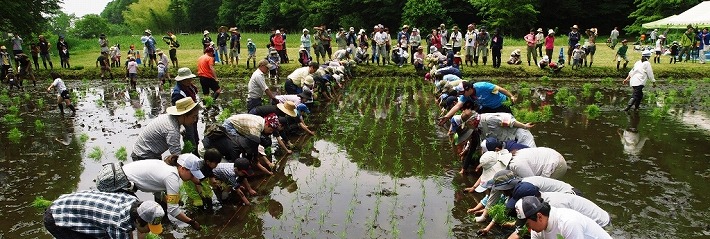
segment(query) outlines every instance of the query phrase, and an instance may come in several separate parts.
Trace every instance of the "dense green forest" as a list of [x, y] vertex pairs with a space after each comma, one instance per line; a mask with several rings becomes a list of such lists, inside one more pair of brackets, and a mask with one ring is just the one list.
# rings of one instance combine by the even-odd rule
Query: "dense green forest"
[[599, 28], [602, 34], [607, 34], [615, 25], [629, 33], [642, 32], [641, 24], [682, 12], [697, 4], [700, 0], [481, 0], [331, 0], [327, 1], [317, 0], [112, 0], [100, 15], [90, 14], [81, 18], [61, 12], [58, 4], [60, 0], [8, 1], [0, 12], [0, 32], [16, 32], [22, 34], [52, 33], [82, 37], [93, 37], [103, 33], [111, 35], [134, 34], [143, 30], [183, 32], [199, 32], [206, 29], [213, 31], [219, 26], [236, 26], [245, 31], [263, 31], [282, 28], [293, 32], [305, 27], [323, 24], [332, 29], [351, 27], [369, 29], [379, 23], [396, 30], [405, 24], [423, 29], [429, 29], [442, 23], [463, 26], [472, 23], [500, 29], [507, 35], [521, 35], [531, 28], [558, 28], [563, 32], [575, 23], [583, 29], [594, 27]]

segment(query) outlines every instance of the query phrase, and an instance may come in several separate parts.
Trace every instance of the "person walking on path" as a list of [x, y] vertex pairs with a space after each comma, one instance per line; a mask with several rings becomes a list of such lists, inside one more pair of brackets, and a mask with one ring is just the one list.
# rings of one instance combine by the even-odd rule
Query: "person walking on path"
[[614, 58], [616, 59], [617, 63], [617, 70], [621, 69], [619, 68], [621, 60], [624, 60], [623, 68], [626, 69], [629, 61], [627, 55], [628, 46], [627, 45], [627, 40], [625, 39], [621, 41], [622, 43], [622, 45], [617, 51]]
[[201, 84], [202, 92], [204, 96], [210, 95], [210, 90], [214, 92], [210, 96], [215, 100], [218, 98], [222, 91], [219, 85], [219, 80], [217, 79], [216, 72], [214, 66], [215, 61], [214, 60], [214, 48], [209, 47], [204, 50], [204, 54], [198, 59], [197, 64], [198, 76]]
[[615, 49], [616, 44], [618, 43], [618, 39], [619, 35], [618, 27], [614, 27], [610, 34], [610, 43], [611, 43], [610, 47], [611, 49]]
[[629, 83], [629, 85], [633, 88], [633, 92], [632, 97], [629, 101], [624, 111], [628, 111], [633, 105], [637, 111], [643, 98], [643, 89], [648, 79], [652, 82], [656, 82], [655, 81], [653, 70], [649, 61], [648, 60], [652, 53], [648, 50], [643, 50], [641, 60], [637, 61], [632, 69], [626, 78], [623, 82], [623, 84]]

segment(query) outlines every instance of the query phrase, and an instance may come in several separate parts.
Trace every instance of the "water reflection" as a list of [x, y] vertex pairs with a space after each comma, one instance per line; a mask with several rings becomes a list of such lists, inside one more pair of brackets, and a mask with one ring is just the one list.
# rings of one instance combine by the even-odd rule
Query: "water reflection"
[[638, 128], [640, 121], [640, 116], [638, 110], [633, 112], [627, 112], [628, 123], [628, 127], [624, 129], [619, 129], [618, 133], [621, 138], [621, 142], [623, 146], [624, 153], [633, 156], [639, 156], [644, 145], [649, 138], [641, 135]]

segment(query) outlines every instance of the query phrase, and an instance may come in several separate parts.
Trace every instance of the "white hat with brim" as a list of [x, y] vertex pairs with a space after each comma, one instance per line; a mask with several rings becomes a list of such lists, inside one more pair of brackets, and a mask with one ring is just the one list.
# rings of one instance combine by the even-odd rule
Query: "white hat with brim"
[[277, 107], [283, 112], [292, 117], [296, 117], [297, 115], [296, 110], [295, 112], [296, 107], [295, 103], [291, 101], [285, 101], [287, 102], [277, 104]]
[[177, 116], [182, 115], [190, 111], [195, 108], [198, 104], [194, 102], [192, 98], [190, 97], [186, 97], [179, 100], [175, 103], [175, 106], [168, 107], [166, 110], [167, 113], [171, 115]]
[[[178, 158], [177, 163], [181, 166], [190, 170], [191, 174], [198, 179], [202, 180], [201, 179], [205, 178], [204, 174], [201, 172], [200, 167], [200, 159], [195, 155], [191, 153], [184, 153], [186, 154], [181, 154]], [[190, 99], [192, 98], [188, 97], [186, 97]]]
[[[506, 150], [502, 150], [497, 152], [489, 151], [483, 154], [480, 158], [480, 164], [482, 169], [482, 173], [480, 179], [481, 184], [474, 190], [477, 192], [484, 192], [487, 188], [483, 186], [484, 183], [492, 179], [497, 172], [506, 169], [507, 162], [509, 162], [512, 155]], [[507, 160], [504, 159], [507, 158]]]
[[472, 129], [459, 128], [461, 129], [457, 130], [457, 134], [458, 138], [457, 137], [456, 145], [459, 145], [467, 141], [471, 136], [474, 130]]
[[162, 218], [166, 215], [162, 208], [157, 202], [153, 201], [143, 201], [136, 210], [139, 217], [143, 220], [147, 222], [150, 232], [157, 235], [161, 234], [163, 230], [161, 222]]
[[578, 29], [578, 26], [576, 25], [574, 25], [570, 28], [573, 29]]
[[185, 67], [178, 69], [177, 75], [174, 79], [178, 82], [187, 79], [191, 79], [196, 77], [197, 76], [193, 74], [189, 68]]
[[203, 31], [203, 35], [206, 35], [210, 33], [209, 31], [205, 30]]

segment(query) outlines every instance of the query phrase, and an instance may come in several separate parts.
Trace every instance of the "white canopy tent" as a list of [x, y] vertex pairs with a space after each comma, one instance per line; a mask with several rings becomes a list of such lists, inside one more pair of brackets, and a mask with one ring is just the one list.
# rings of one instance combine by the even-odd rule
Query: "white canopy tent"
[[671, 16], [666, 18], [651, 22], [643, 24], [642, 23], [642, 27], [648, 29], [660, 28], [679, 29], [685, 29], [689, 25], [700, 27], [710, 27], [710, 5], [710, 1], [704, 1], [680, 14]]

